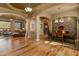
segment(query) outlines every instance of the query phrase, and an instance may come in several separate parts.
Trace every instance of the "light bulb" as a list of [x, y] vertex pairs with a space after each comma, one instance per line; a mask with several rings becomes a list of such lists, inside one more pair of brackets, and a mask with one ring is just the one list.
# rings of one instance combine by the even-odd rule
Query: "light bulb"
[[14, 19], [9, 19], [12, 21]]
[[55, 23], [58, 23], [58, 20], [56, 18]]

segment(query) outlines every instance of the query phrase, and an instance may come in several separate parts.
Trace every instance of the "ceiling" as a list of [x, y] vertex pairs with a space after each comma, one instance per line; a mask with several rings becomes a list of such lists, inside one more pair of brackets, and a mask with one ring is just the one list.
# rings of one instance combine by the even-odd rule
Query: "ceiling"
[[[47, 3], [0, 3], [0, 7], [8, 8], [8, 9], [12, 10], [16, 10], [17, 12], [21, 11], [19, 12], [26, 13], [25, 11], [25, 7], [26, 7], [30, 6], [33, 10], [32, 13], [34, 14], [35, 13], [39, 13], [46, 10], [47, 9], [54, 6], [59, 5], [59, 3], [49, 3], [51, 4]], [[61, 3], [60, 2], [60, 4], [61, 4]]]
[[[17, 12], [22, 13], [26, 15], [27, 14], [25, 10], [24, 11], [25, 7], [28, 7], [29, 6], [33, 8], [33, 10], [30, 14], [34, 16], [37, 15], [46, 15], [44, 16], [48, 15], [46, 16], [50, 15], [49, 16], [57, 13], [64, 12], [68, 10], [70, 10], [78, 8], [79, 7], [75, 7], [78, 5], [79, 5], [79, 4], [71, 3], [73, 4], [67, 3], [69, 4], [65, 3], [49, 3], [51, 4], [47, 3], [29, 3], [31, 4], [27, 3], [0, 3], [0, 7], [3, 7]], [[60, 11], [59, 9], [60, 7]], [[25, 17], [26, 17], [26, 16], [25, 15]]]
[[[9, 12], [10, 9], [11, 11], [16, 11], [16, 12], [21, 14], [22, 13], [22, 14], [26, 14], [25, 10], [24, 11], [25, 7], [29, 6], [32, 7], [33, 9], [42, 4], [41, 3], [31, 3], [30, 5], [29, 3], [0, 3], [0, 7], [4, 8], [5, 9], [5, 13], [6, 11]], [[0, 17], [4, 17], [4, 18], [13, 18], [14, 17], [14, 18], [17, 18], [17, 17], [15, 17], [14, 16], [12, 17], [12, 15], [10, 17], [8, 17], [8, 15], [7, 16], [0, 16]], [[25, 17], [24, 15], [23, 17]], [[2, 9], [0, 10], [1, 11]], [[4, 11], [4, 10], [3, 11]], [[19, 18], [19, 17], [18, 17]]]
[[33, 8], [36, 7], [42, 3], [11, 3], [9, 4], [16, 8], [24, 10], [22, 9], [26, 9], [24, 8], [29, 6]]

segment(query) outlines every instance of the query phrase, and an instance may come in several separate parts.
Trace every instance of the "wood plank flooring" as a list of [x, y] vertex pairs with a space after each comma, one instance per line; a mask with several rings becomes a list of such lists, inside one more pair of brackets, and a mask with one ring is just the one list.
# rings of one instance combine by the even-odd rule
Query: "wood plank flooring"
[[0, 56], [78, 56], [79, 55], [79, 51], [77, 51], [71, 48], [65, 47], [61, 44], [54, 45], [56, 44], [54, 43], [55, 44], [50, 44], [50, 42], [46, 43], [45, 42], [45, 41], [41, 39], [39, 42], [38, 40], [38, 42], [33, 39], [27, 39], [27, 41], [22, 37], [16, 38], [8, 37], [10, 38], [6, 38], [2, 37], [4, 38], [0, 38]]

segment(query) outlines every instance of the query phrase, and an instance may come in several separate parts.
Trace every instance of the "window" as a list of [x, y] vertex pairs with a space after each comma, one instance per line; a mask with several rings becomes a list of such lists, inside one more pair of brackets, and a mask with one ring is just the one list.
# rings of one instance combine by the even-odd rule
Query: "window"
[[15, 29], [21, 29], [21, 22], [15, 22]]
[[10, 23], [11, 25], [11, 22], [5, 21], [0, 21], [0, 28], [10, 28], [11, 27]]

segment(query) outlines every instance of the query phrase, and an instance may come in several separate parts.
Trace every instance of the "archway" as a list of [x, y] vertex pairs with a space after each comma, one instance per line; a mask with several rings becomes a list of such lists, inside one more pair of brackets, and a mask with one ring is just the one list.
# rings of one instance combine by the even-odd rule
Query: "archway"
[[[1, 21], [2, 25], [0, 25], [1, 26], [0, 29], [0, 30], [4, 32], [4, 30], [7, 31], [11, 31], [9, 32], [13, 33], [17, 30], [18, 31], [22, 31], [20, 30], [25, 29], [25, 17], [22, 16], [17, 14], [9, 13], [0, 13], [0, 23]], [[5, 26], [4, 27], [4, 25], [5, 25]]]
[[[41, 30], [40, 34], [42, 35], [40, 36], [44, 38], [46, 34], [47, 35], [49, 34], [46, 32], [50, 31], [49, 28], [49, 18], [47, 17], [42, 16], [40, 17], [41, 25], [40, 23], [41, 27], [40, 30]], [[46, 37], [46, 39], [47, 39], [47, 38]]]

